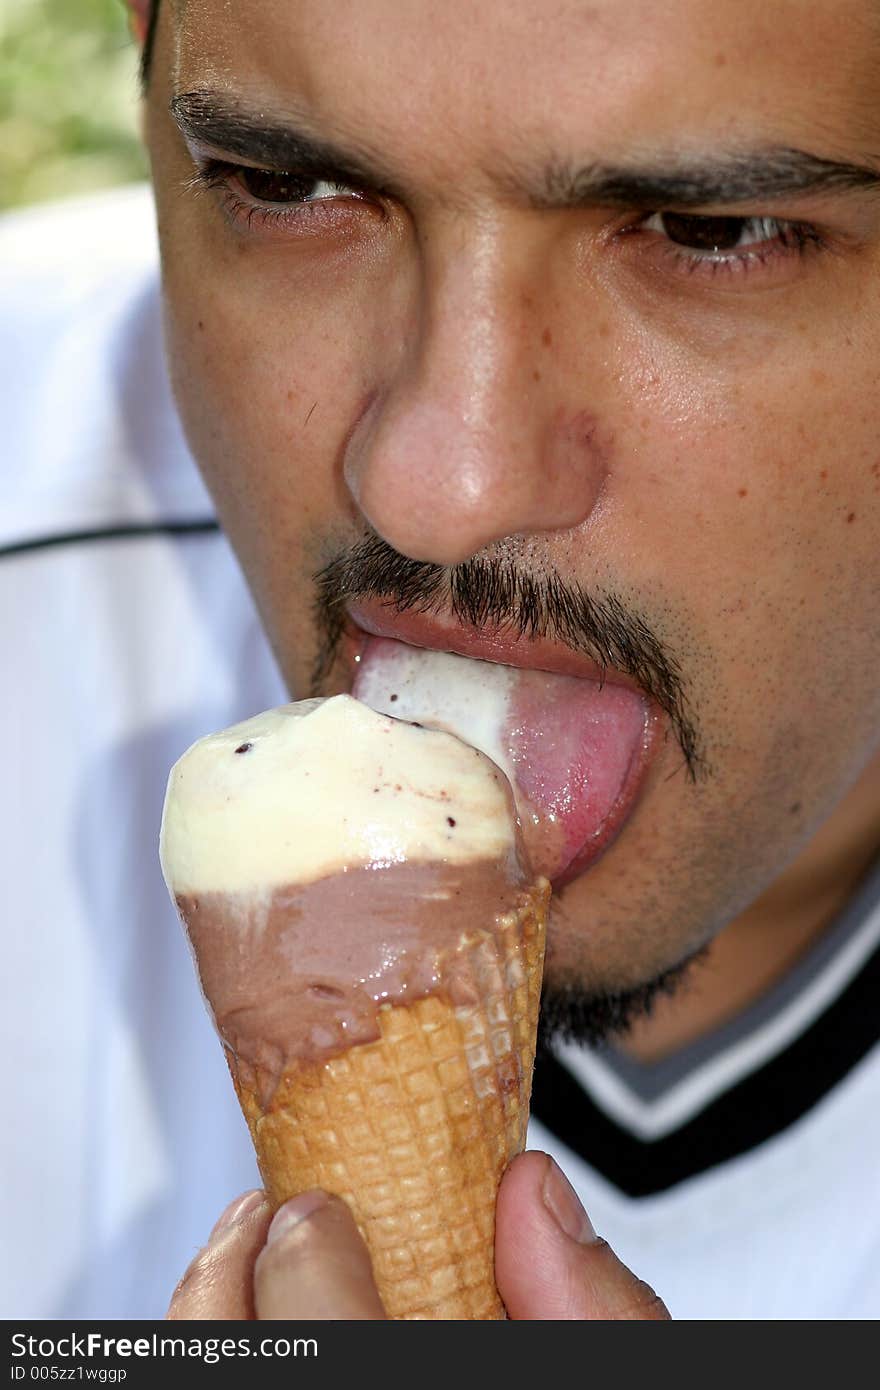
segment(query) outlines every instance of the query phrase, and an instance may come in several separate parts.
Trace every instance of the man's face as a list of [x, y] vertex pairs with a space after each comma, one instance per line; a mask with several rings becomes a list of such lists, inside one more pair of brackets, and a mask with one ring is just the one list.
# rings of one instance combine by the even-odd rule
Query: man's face
[[[880, 14], [872, 0], [676, 0], [659, 8], [648, 0], [449, 0], [442, 6], [386, 0], [249, 0], [164, 0], [149, 100], [148, 129], [158, 201], [171, 373], [187, 435], [247, 576], [293, 697], [351, 688], [359, 630], [330, 622], [343, 611], [342, 574], [362, 590], [356, 614], [411, 640], [561, 670], [573, 651], [610, 662], [609, 687], [643, 688], [652, 696], [656, 733], [623, 828], [599, 859], [558, 893], [548, 970], [552, 982], [629, 989], [678, 964], [754, 900], [801, 848], [876, 752], [880, 730], [880, 546], [880, 183]], [[529, 583], [540, 604], [559, 591], [600, 617], [533, 645], [520, 605]], [[469, 571], [484, 600], [491, 574], [513, 576], [487, 623], [468, 624], [449, 596], [472, 556], [487, 563]], [[401, 574], [429, 579], [440, 628], [399, 617]], [[306, 161], [301, 136], [343, 152], [342, 169]], [[289, 127], [287, 147], [267, 147], [267, 128]], [[368, 538], [374, 563], [350, 566]], [[216, 187], [187, 186], [199, 168]], [[330, 566], [319, 611], [316, 576]]]

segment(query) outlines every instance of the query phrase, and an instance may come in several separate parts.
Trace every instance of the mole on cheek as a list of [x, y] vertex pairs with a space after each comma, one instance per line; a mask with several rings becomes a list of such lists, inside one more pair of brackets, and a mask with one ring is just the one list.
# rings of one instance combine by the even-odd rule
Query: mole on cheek
[[543, 330], [541, 342], [547, 347], [550, 347], [552, 343], [552, 335], [549, 326]]

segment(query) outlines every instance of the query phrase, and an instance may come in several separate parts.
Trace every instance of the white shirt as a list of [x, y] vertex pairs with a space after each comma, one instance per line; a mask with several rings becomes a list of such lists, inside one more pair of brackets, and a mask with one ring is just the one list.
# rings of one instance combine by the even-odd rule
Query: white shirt
[[[196, 737], [287, 699], [226, 540], [211, 533], [74, 540], [0, 558], [0, 595], [5, 661], [0, 710], [5, 745], [3, 871], [6, 952], [0, 1032], [7, 1067], [0, 1228], [4, 1233], [0, 1316], [11, 1317], [154, 1317], [163, 1315], [176, 1282], [230, 1197], [259, 1180], [248, 1137], [158, 864], [157, 841], [166, 777], [172, 763]], [[14, 215], [0, 224], [0, 380], [3, 384], [4, 485], [0, 547], [121, 526], [211, 520], [214, 511], [187, 451], [169, 394], [161, 351], [155, 239], [149, 193], [141, 188]]]
[[[0, 224], [0, 389], [3, 393], [3, 506], [0, 515], [0, 597], [5, 659], [0, 708], [3, 732], [3, 896], [6, 949], [0, 1039], [7, 1064], [2, 1158], [0, 1316], [7, 1318], [159, 1317], [181, 1273], [230, 1197], [259, 1181], [248, 1137], [157, 860], [157, 837], [167, 770], [196, 737], [288, 699], [240, 575], [183, 438], [168, 386], [161, 345], [157, 253], [150, 193], [138, 187], [7, 216]], [[880, 1311], [880, 1058], [874, 1046], [795, 1123], [750, 1150], [647, 1195], [629, 1196], [535, 1120], [530, 1141], [555, 1153], [584, 1197], [595, 1226], [679, 1316], [701, 1318], [872, 1317]], [[606, 1127], [637, 1136], [650, 1174], [652, 1146], [677, 1133], [804, 1031], [778, 1035], [782, 1005], [755, 1027], [718, 1041], [646, 1099], [621, 1059], [563, 1049], [561, 1064]], [[880, 936], [880, 910], [864, 908], [840, 950], [861, 931]], [[862, 957], [835, 986], [837, 999], [865, 963], [864, 940]]]

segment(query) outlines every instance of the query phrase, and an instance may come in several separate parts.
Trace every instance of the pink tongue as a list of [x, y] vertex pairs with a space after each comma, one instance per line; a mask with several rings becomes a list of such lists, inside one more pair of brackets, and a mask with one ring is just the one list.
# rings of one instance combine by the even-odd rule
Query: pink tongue
[[385, 638], [368, 639], [352, 694], [378, 710], [402, 718], [449, 730], [488, 755], [502, 768], [512, 785], [528, 854], [535, 869], [555, 879], [584, 851], [599, 850], [608, 839], [618, 818], [614, 813], [645, 736], [648, 710], [644, 698], [625, 688], [539, 671], [525, 670], [419, 648]]
[[[530, 855], [539, 870], [555, 878], [592, 840], [598, 840], [623, 789], [627, 775], [644, 738], [647, 712], [643, 698], [626, 689], [572, 677], [523, 670], [514, 685], [506, 727], [515, 793]], [[550, 862], [553, 871], [541, 866]]]

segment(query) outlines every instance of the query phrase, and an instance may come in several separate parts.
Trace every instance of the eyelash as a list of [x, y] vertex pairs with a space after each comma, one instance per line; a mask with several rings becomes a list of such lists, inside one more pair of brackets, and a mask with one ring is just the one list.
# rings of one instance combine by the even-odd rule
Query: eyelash
[[704, 250], [686, 247], [666, 235], [662, 249], [663, 259], [674, 261], [681, 273], [717, 276], [722, 274], [742, 276], [768, 264], [804, 257], [808, 252], [825, 249], [826, 242], [816, 227], [809, 224], [758, 215], [712, 216], [701, 214], [673, 214], [661, 212], [647, 215], [624, 230], [626, 235], [636, 232], [645, 233], [648, 223], [656, 219], [676, 217], [680, 220], [692, 220], [705, 226], [711, 223], [741, 224], [741, 236], [749, 226], [760, 226], [766, 235], [737, 248]]
[[[305, 200], [275, 207], [259, 203], [245, 201], [234, 189], [233, 180], [242, 174], [271, 173], [276, 172], [210, 159], [198, 167], [186, 184], [186, 188], [196, 193], [212, 190], [220, 192], [226, 211], [233, 221], [244, 220], [250, 230], [254, 222], [266, 229], [280, 227], [313, 215], [315, 209], [321, 209], [323, 203], [334, 203], [335, 199], [319, 199], [312, 202]], [[291, 181], [302, 181], [313, 186], [322, 182], [335, 183], [335, 181], [315, 178], [309, 175], [286, 171]], [[349, 185], [338, 184], [345, 187], [349, 195], [354, 192], [362, 202], [370, 201], [367, 194]], [[376, 209], [379, 205], [372, 201], [371, 205]]]
[[[765, 230], [776, 228], [775, 236], [748, 243], [739, 249], [702, 251], [698, 248], [689, 248], [658, 232], [663, 238], [662, 254], [665, 260], [673, 262], [678, 273], [690, 275], [745, 275], [776, 262], [802, 258], [810, 251], [825, 249], [826, 243], [817, 228], [809, 224], [757, 215], [715, 216], [700, 214], [672, 214], [666, 210], [643, 215], [619, 230], [624, 238], [638, 233], [652, 235], [646, 228], [651, 221], [674, 217], [705, 225], [712, 222], [751, 224], [762, 224]], [[196, 193], [211, 190], [220, 192], [227, 214], [233, 222], [245, 222], [249, 231], [255, 224], [264, 229], [275, 229], [326, 213], [323, 204], [335, 205], [334, 216], [339, 217], [337, 199], [330, 197], [308, 201], [304, 199], [275, 207], [256, 201], [248, 202], [235, 191], [233, 181], [242, 175], [281, 173], [209, 159], [198, 167], [185, 186]], [[382, 212], [382, 205], [355, 186], [285, 170], [291, 181], [300, 181], [313, 187], [323, 182], [346, 189], [346, 195]]]

